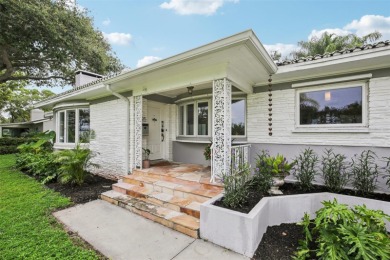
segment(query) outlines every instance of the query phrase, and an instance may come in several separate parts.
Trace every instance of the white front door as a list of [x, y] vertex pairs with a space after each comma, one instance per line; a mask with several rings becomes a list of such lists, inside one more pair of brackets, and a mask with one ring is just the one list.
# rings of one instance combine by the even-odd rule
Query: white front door
[[161, 107], [153, 106], [148, 106], [147, 115], [147, 119], [149, 126], [149, 134], [147, 140], [147, 148], [151, 150], [150, 158], [151, 160], [162, 159], [163, 149], [163, 136], [161, 133], [162, 126], [161, 125], [161, 115], [162, 117]]

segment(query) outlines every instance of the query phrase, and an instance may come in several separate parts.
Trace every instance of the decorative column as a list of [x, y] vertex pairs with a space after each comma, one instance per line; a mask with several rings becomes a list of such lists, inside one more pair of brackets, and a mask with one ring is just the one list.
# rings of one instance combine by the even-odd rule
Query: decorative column
[[142, 167], [142, 95], [138, 96], [135, 96], [134, 99], [134, 168], [138, 168], [141, 169]]
[[211, 182], [214, 182], [216, 178], [221, 178], [225, 174], [230, 174], [231, 162], [231, 82], [226, 78], [213, 80], [213, 106], [212, 111], [213, 117], [213, 129], [212, 164], [212, 169]]

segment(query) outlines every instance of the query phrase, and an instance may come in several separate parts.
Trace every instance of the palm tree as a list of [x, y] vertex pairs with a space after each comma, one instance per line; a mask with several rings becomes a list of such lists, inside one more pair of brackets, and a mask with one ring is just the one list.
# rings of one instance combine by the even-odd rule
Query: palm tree
[[318, 54], [322, 55], [323, 54], [342, 50], [348, 48], [358, 47], [363, 45], [377, 40], [381, 38], [382, 34], [376, 31], [375, 32], [368, 34], [364, 36], [360, 37], [354, 34], [351, 34], [343, 36], [339, 36], [335, 34], [331, 33], [325, 32], [319, 37], [314, 36], [308, 41], [301, 41], [297, 43], [300, 49], [292, 53], [292, 54], [295, 59], [310, 56], [314, 56]]

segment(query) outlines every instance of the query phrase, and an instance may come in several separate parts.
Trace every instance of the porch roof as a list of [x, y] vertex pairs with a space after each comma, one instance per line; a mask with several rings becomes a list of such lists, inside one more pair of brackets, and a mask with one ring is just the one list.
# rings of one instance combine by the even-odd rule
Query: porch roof
[[179, 54], [143, 67], [128, 71], [112, 77], [107, 77], [55, 96], [37, 103], [34, 107], [52, 107], [55, 103], [79, 99], [88, 100], [92, 100], [112, 95], [106, 90], [105, 85], [110, 85], [112, 90], [118, 93], [132, 91], [134, 95], [147, 95], [175, 89], [182, 88], [192, 85], [203, 84], [219, 78], [227, 77], [233, 82], [234, 86], [247, 93], [251, 93], [255, 84], [268, 78], [268, 74], [273, 74], [277, 71], [277, 67], [257, 37], [252, 30], [248, 30], [225, 38]]

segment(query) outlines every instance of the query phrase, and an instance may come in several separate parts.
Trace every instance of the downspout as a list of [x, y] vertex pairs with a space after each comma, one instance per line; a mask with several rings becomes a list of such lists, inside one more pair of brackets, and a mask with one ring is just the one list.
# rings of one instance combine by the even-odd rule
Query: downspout
[[110, 92], [113, 95], [126, 102], [126, 133], [125, 137], [126, 141], [125, 152], [126, 155], [125, 160], [125, 170], [126, 174], [129, 174], [130, 170], [129, 167], [130, 147], [130, 101], [129, 99], [122, 95], [113, 91], [110, 87], [110, 85], [106, 85], [106, 90]]

